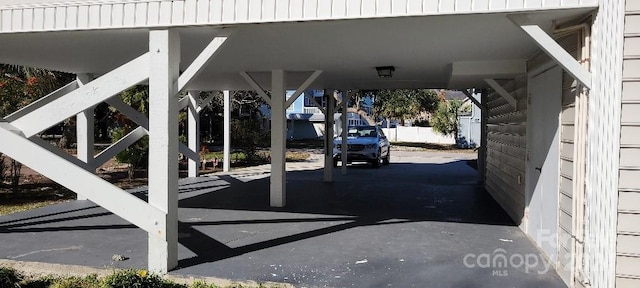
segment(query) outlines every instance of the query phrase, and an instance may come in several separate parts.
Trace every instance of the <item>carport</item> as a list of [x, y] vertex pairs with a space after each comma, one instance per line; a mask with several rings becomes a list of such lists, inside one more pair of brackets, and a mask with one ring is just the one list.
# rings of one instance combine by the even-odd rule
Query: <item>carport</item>
[[[528, 224], [528, 215], [539, 215], [542, 208], [531, 209], [530, 201], [544, 208], [549, 200], [539, 199], [535, 182], [521, 201], [513, 200], [510, 188], [517, 190], [536, 170], [551, 169], [528, 164], [522, 176], [496, 164], [508, 163], [528, 145], [509, 145], [513, 141], [532, 141], [512, 130], [522, 129], [499, 117], [516, 115], [521, 106], [527, 107], [529, 90], [516, 82], [523, 77], [532, 79], [558, 65], [550, 79], [560, 83], [564, 71], [579, 93], [587, 91], [593, 83], [588, 64], [582, 63], [554, 38], [591, 27], [585, 23], [598, 7], [596, 1], [534, 1], [525, 5], [523, 1], [328, 1], [219, 1], [211, 0], [157, 1], [102, 1], [62, 4], [41, 0], [39, 4], [20, 4], [0, 6], [0, 62], [46, 68], [79, 74], [78, 80], [4, 119], [0, 126], [0, 151], [19, 161], [148, 232], [149, 269], [165, 273], [177, 265], [178, 224], [177, 220], [178, 186], [177, 155], [179, 151], [195, 159], [199, 144], [192, 139], [187, 146], [178, 143], [176, 122], [179, 109], [188, 108], [193, 116], [207, 99], [196, 99], [197, 91], [228, 90], [257, 90], [271, 107], [271, 151], [270, 206], [286, 206], [287, 177], [285, 169], [285, 110], [305, 88], [347, 90], [390, 88], [491, 88], [494, 93], [483, 97], [481, 106], [493, 119], [484, 118], [484, 127], [499, 129], [485, 132], [479, 159], [480, 171], [494, 197], [530, 236], [550, 227], [539, 224]], [[140, 127], [109, 151], [113, 154], [146, 134], [150, 136], [149, 198], [145, 202], [109, 184], [92, 174], [99, 156], [88, 155], [90, 140], [79, 141], [79, 159], [68, 156], [38, 139], [38, 133], [74, 115], [79, 116], [80, 135], [90, 135], [92, 107], [105, 101], [131, 117]], [[139, 115], [112, 97], [139, 82], [150, 86], [150, 118]], [[392, 65], [395, 69], [392, 78], [380, 79], [375, 68]], [[326, 158], [324, 180], [332, 181], [332, 162]], [[525, 128], [546, 116], [526, 114]], [[285, 99], [286, 89], [298, 90], [292, 98]], [[555, 253], [536, 240], [553, 260]], [[188, 90], [189, 97], [180, 100], [175, 95]], [[567, 283], [573, 283], [575, 269], [570, 269]], [[488, 134], [502, 140], [487, 144]], [[539, 95], [548, 94], [541, 79]], [[333, 115], [334, 104], [330, 103], [325, 113]], [[577, 265], [571, 250], [570, 265]], [[492, 146], [499, 155], [486, 152]], [[534, 156], [546, 155], [549, 151], [543, 150]], [[558, 219], [542, 219], [548, 224]], [[196, 120], [189, 125], [197, 128]]]

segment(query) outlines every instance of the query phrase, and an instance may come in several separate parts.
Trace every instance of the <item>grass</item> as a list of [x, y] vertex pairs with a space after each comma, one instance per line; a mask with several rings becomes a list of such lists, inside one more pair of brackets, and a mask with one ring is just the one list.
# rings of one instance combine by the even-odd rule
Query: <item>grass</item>
[[67, 201], [75, 198], [75, 194], [53, 183], [43, 183], [38, 185], [37, 184], [21, 185], [21, 190], [17, 193], [12, 193], [9, 188], [0, 188], [0, 215], [5, 215], [14, 213], [38, 208], [53, 204]]
[[[259, 151], [256, 153], [258, 157], [257, 159], [254, 159], [255, 163], [247, 163], [247, 156], [245, 152], [236, 151], [231, 153], [230, 157], [232, 165], [233, 163], [241, 164], [260, 164], [269, 163], [270, 155], [270, 151]], [[302, 162], [306, 161], [310, 157], [310, 153], [302, 152], [286, 152], [286, 162]], [[213, 159], [223, 159], [223, 152], [210, 152], [201, 156], [205, 160], [210, 161]], [[236, 165], [236, 167], [241, 166], [249, 166], [247, 165]]]
[[454, 144], [446, 144], [424, 143], [402, 142], [392, 142], [391, 144], [392, 146], [403, 147], [418, 148], [424, 150], [452, 151], [462, 152], [466, 152], [471, 153], [476, 151], [476, 149], [469, 149], [459, 148]]

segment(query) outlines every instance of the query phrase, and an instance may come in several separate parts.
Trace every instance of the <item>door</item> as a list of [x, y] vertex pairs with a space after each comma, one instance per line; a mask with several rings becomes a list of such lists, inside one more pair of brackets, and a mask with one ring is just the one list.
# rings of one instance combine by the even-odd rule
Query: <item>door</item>
[[559, 118], [561, 110], [562, 86], [562, 69], [557, 66], [530, 78], [529, 83], [528, 132], [528, 183], [528, 201], [529, 215], [528, 232], [554, 264], [557, 258], [558, 197], [559, 185]]

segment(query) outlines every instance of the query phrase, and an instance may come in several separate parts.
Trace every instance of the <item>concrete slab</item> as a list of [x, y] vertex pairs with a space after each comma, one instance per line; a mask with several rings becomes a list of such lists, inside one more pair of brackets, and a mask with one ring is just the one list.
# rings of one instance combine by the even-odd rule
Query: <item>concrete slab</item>
[[[465, 163], [476, 155], [447, 153], [394, 152], [392, 165], [374, 170], [363, 164], [351, 166], [346, 177], [336, 171], [333, 183], [323, 183], [321, 162], [288, 164], [288, 205], [284, 208], [269, 208], [268, 167], [256, 167], [231, 173], [182, 180], [180, 187], [180, 230], [179, 267], [170, 274], [211, 276], [232, 279], [284, 282], [303, 287], [566, 287], [535, 246], [512, 222], [492, 198], [476, 184], [476, 172]], [[76, 201], [0, 217], [0, 258], [99, 267], [146, 267], [146, 233], [88, 201]], [[120, 262], [112, 262], [112, 254], [122, 254], [130, 259]], [[142, 188], [135, 192], [144, 198], [146, 191]]]

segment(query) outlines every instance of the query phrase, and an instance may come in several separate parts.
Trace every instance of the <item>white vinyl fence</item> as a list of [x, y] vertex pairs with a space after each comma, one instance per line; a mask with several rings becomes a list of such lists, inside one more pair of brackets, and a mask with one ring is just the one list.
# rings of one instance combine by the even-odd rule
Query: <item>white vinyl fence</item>
[[402, 142], [423, 143], [446, 144], [455, 144], [456, 142], [453, 136], [445, 136], [436, 132], [430, 127], [404, 127], [400, 126], [395, 128], [383, 128], [383, 131], [387, 137], [391, 142]]

